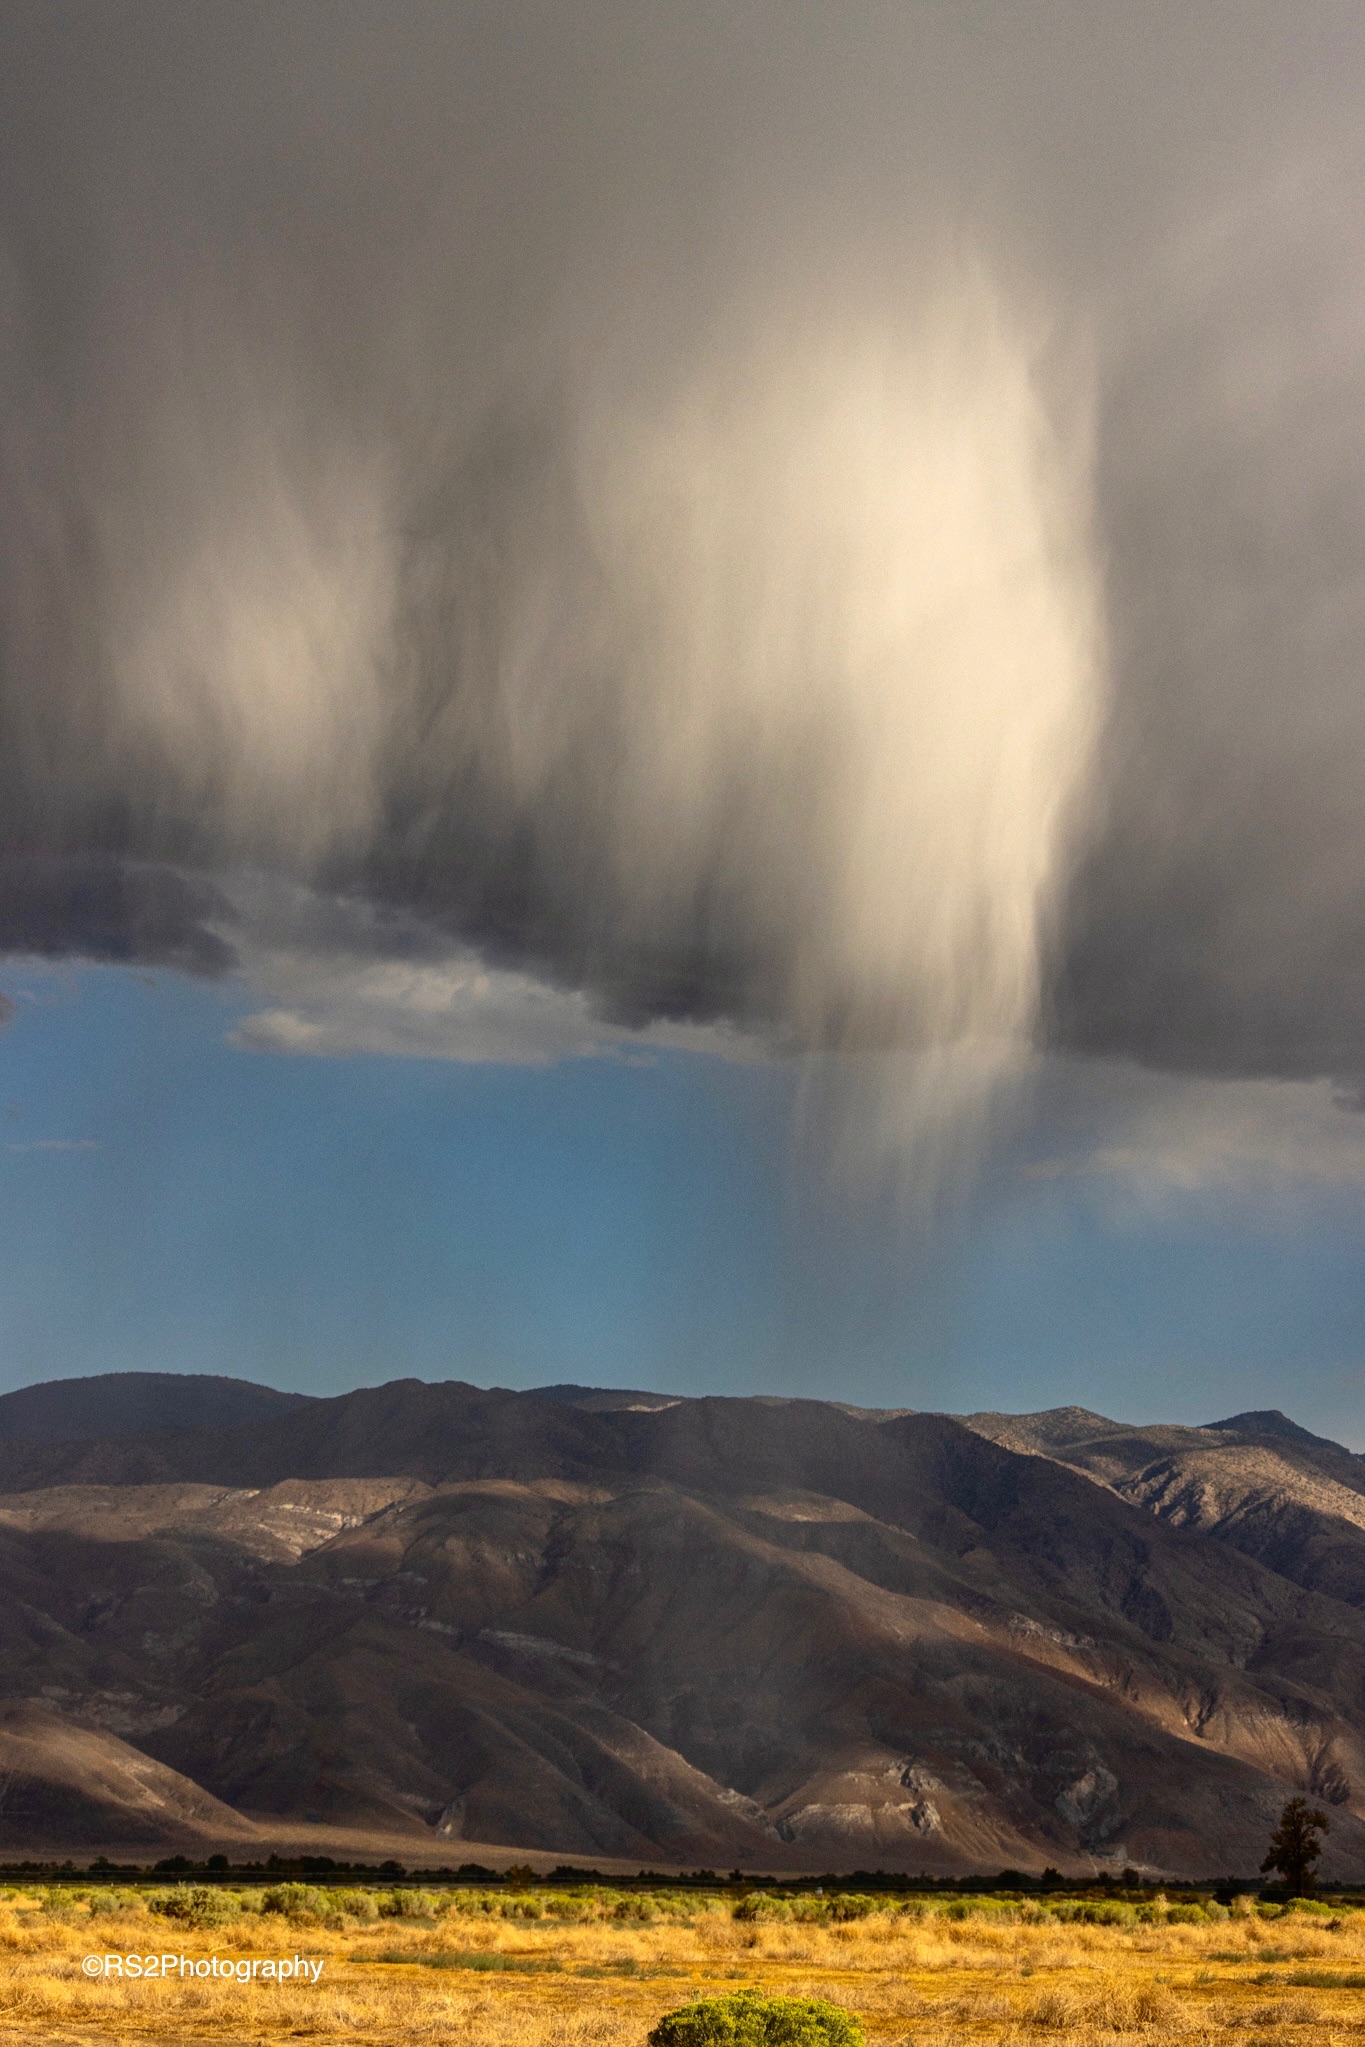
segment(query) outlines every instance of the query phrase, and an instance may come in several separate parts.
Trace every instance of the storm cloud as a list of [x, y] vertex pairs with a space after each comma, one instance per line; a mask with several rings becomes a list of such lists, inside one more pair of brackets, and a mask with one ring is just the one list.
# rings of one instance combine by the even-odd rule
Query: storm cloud
[[1353, 8], [1221, 8], [516, 5], [4, 7], [0, 243], [6, 313], [0, 345], [0, 946], [247, 976], [267, 1004], [242, 1041], [286, 1049], [426, 1049], [444, 1001], [480, 1056], [541, 1057], [633, 1032], [717, 1029], [781, 1048], [926, 1054], [940, 1096], [1042, 1045], [1215, 1075], [1356, 1078], [1365, 1068], [1365, 290], [1358, 281], [1365, 170], [1352, 119], [1365, 78], [1365, 33]]

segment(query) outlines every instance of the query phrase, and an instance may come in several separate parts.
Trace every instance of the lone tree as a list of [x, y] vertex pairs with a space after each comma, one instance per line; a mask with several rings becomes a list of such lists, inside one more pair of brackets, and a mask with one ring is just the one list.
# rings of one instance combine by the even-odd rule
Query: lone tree
[[1286, 1804], [1261, 1866], [1262, 1872], [1279, 1871], [1283, 1876], [1290, 1895], [1297, 1896], [1312, 1888], [1315, 1869], [1321, 1853], [1320, 1836], [1330, 1830], [1328, 1818], [1320, 1809], [1309, 1806], [1303, 1797], [1295, 1797]]

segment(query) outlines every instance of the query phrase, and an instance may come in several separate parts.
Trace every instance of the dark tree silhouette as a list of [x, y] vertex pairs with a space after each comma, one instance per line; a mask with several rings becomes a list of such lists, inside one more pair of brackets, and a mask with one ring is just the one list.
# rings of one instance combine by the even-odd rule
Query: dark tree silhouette
[[1290, 1895], [1297, 1896], [1312, 1887], [1315, 1868], [1321, 1854], [1320, 1835], [1329, 1831], [1329, 1820], [1322, 1810], [1310, 1806], [1303, 1797], [1295, 1797], [1286, 1804], [1261, 1866], [1262, 1872], [1278, 1871], [1283, 1875]]

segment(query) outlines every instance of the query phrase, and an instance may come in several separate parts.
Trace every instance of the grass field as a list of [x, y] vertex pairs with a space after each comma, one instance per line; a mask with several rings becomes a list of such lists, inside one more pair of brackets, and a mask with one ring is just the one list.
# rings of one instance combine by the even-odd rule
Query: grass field
[[[640, 2047], [657, 2016], [699, 1994], [750, 1986], [835, 2000], [862, 2016], [871, 2045], [1084, 2047], [1177, 2041], [1184, 2047], [1365, 2047], [1365, 1911], [1306, 1902], [1279, 1909], [1241, 1901], [1232, 1908], [1077, 1900], [819, 1898], [535, 1889], [323, 1892], [285, 1884], [269, 1891], [15, 1889], [0, 1895], [0, 2041], [31, 2047], [112, 2041], [159, 2047], [345, 2040], [355, 2047], [450, 2041], [495, 2047]], [[256, 1970], [254, 1978], [132, 1976], [137, 1957], [167, 1954]], [[323, 1965], [317, 1983], [272, 1980], [262, 1965], [297, 1956]], [[125, 1974], [87, 1977], [80, 1966], [85, 1956], [117, 1956]]]

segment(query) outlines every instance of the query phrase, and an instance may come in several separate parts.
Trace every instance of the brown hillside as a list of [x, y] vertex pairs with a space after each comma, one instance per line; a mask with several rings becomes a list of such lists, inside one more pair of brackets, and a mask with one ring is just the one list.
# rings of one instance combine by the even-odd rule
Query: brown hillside
[[[1123, 1427], [1087, 1415], [1017, 1420], [1017, 1447], [942, 1415], [868, 1415], [813, 1401], [682, 1400], [650, 1408], [397, 1382], [241, 1428], [166, 1430], [91, 1444], [3, 1445], [9, 1491], [0, 1500], [0, 1670], [13, 1697], [42, 1697], [71, 1727], [105, 1730], [243, 1815], [408, 1835], [415, 1850], [478, 1840], [555, 1852], [715, 1865], [930, 1868], [1142, 1866], [1201, 1873], [1255, 1868], [1279, 1805], [1298, 1788], [1334, 1801], [1329, 1868], [1365, 1870], [1365, 1613], [1143, 1496]], [[1176, 1431], [1190, 1457], [1225, 1447], [1216, 1432]], [[1234, 1444], [1246, 1460], [1309, 1453]], [[1147, 1432], [1146, 1445], [1170, 1460], [1172, 1431]]]

